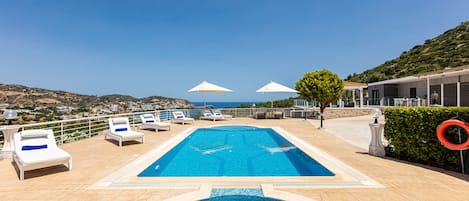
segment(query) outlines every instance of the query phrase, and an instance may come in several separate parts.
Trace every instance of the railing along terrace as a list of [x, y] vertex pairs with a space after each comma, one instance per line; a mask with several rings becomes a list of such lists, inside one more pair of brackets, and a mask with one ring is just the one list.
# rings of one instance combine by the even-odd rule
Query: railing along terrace
[[405, 98], [387, 97], [383, 97], [378, 99], [377, 98], [373, 99], [369, 99], [369, 103], [370, 105], [389, 106], [405, 106], [409, 107], [418, 106], [423, 106], [427, 105], [426, 102], [426, 100], [421, 98]]
[[424, 101], [422, 99], [418, 98], [394, 98], [394, 106], [422, 106], [424, 105]]
[[[36, 123], [31, 124], [15, 125], [19, 131], [35, 129], [52, 129], [55, 137], [58, 144], [62, 144], [96, 136], [108, 131], [109, 130], [108, 119], [116, 117], [128, 117], [131, 127], [138, 127], [141, 123], [140, 115], [151, 113], [159, 116], [162, 121], [165, 121], [173, 119], [172, 112], [177, 110], [184, 112], [186, 116], [198, 119], [202, 113], [203, 109], [172, 109], [170, 110], [162, 110], [139, 112], [117, 114], [96, 116], [65, 120]], [[301, 112], [302, 109], [294, 108], [223, 108], [219, 110], [226, 115], [231, 115], [235, 118], [244, 118], [251, 117], [255, 114], [257, 110], [283, 111], [285, 117], [298, 117], [295, 112]], [[3, 133], [0, 131], [0, 147], [3, 147]]]

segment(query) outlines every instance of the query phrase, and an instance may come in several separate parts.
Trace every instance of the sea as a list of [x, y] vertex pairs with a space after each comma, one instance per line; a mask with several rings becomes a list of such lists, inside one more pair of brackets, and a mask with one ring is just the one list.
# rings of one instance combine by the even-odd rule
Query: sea
[[[241, 105], [241, 104], [245, 104], [251, 106], [253, 106], [253, 104], [256, 104], [260, 102], [206, 102], [207, 107], [208, 106], [212, 106], [215, 108], [235, 108]], [[204, 106], [204, 102], [191, 102], [196, 106]]]

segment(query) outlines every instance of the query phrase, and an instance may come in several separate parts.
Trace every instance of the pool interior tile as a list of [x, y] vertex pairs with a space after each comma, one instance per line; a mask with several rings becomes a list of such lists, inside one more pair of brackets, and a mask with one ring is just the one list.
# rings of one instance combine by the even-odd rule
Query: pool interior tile
[[258, 188], [213, 188], [211, 192], [211, 197], [223, 196], [228, 195], [245, 195], [260, 196], [260, 197], [264, 196], [262, 189]]

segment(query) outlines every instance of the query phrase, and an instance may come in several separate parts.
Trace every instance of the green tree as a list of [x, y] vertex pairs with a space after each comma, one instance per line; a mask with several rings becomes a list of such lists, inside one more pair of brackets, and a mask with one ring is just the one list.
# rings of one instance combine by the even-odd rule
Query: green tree
[[[287, 99], [275, 100], [273, 102], [274, 107], [279, 108], [286, 108], [293, 107], [294, 98], [291, 97]], [[270, 108], [272, 103], [269, 101], [270, 102], [266, 102], [256, 103], [255, 106], [257, 108]], [[253, 106], [250, 104], [240, 104], [239, 108], [249, 108]]]
[[[311, 72], [306, 73], [300, 80], [296, 82], [296, 90], [300, 92], [300, 96], [310, 101], [316, 100], [320, 105], [320, 111], [322, 115], [326, 107], [332, 102], [337, 100], [341, 97], [344, 92], [344, 85], [343, 80], [339, 78], [339, 76], [326, 69], [322, 69], [322, 70]], [[323, 117], [321, 114], [321, 129], [323, 124]]]

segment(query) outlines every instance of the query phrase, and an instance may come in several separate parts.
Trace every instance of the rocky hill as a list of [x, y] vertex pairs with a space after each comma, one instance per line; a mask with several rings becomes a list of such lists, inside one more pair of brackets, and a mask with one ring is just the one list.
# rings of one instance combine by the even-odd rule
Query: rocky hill
[[385, 63], [359, 74], [353, 74], [348, 76], [346, 80], [350, 81], [367, 83], [409, 76], [411, 75], [438, 70], [441, 70], [447, 67], [455, 67], [469, 64], [469, 21], [466, 21], [455, 27], [432, 39], [426, 40], [424, 44], [416, 46], [409, 50], [404, 52], [398, 57]]
[[141, 98], [135, 98], [131, 96], [117, 94], [102, 96], [94, 96], [78, 94], [64, 91], [43, 89], [11, 84], [0, 84], [0, 109], [11, 108], [18, 109], [22, 113], [33, 114], [34, 118], [22, 118], [32, 120], [26, 122], [35, 122], [45, 120], [52, 120], [59, 119], [60, 116], [69, 115], [77, 115], [81, 113], [86, 113], [87, 115], [111, 113], [129, 112], [171, 108], [180, 108], [193, 107], [189, 101], [181, 99], [156, 96]]

